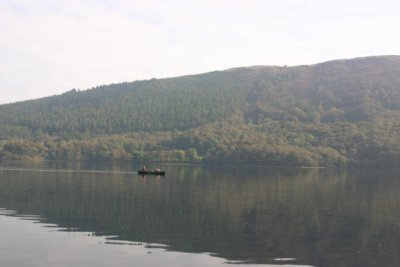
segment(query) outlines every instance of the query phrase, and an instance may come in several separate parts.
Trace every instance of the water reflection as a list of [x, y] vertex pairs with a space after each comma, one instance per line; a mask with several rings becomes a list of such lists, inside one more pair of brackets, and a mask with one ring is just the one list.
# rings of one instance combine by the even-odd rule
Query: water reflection
[[165, 244], [170, 251], [201, 253], [208, 252], [233, 262], [307, 264], [317, 266], [395, 266], [400, 259], [400, 224], [400, 197], [397, 192], [400, 188], [396, 173], [382, 172], [340, 172], [321, 170], [285, 170], [262, 168], [234, 168], [215, 169], [185, 166], [162, 166], [167, 172], [167, 177], [142, 177], [132, 173], [72, 172], [40, 172], [0, 171], [0, 207], [18, 211], [18, 214], [39, 215], [42, 223], [53, 223], [69, 231], [91, 232], [100, 236], [116, 236], [108, 241], [117, 244], [122, 240], [150, 244]]

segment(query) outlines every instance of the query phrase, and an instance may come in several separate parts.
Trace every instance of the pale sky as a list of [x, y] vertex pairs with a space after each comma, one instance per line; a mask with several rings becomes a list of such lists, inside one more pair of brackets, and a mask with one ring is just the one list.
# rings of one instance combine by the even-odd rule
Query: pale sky
[[7, 103], [58, 94], [73, 89], [87, 89], [98, 85], [145, 79], [185, 75], [252, 65], [290, 65], [311, 64], [329, 60], [374, 55], [400, 55], [400, 1], [395, 0], [256, 0], [74, 0], [0, 0], [0, 103]]

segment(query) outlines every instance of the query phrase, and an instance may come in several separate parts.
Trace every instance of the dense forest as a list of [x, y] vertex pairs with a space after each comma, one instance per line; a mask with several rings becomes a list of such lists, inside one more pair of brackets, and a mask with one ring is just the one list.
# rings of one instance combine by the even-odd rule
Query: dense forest
[[52, 160], [122, 160], [248, 164], [309, 166], [349, 166], [396, 167], [400, 159], [400, 56], [381, 56], [332, 61], [308, 66], [285, 67], [263, 66], [239, 68], [167, 79], [155, 79], [100, 86], [86, 90], [72, 90], [61, 95], [4, 105], [0, 105], [0, 159], [30, 158]]

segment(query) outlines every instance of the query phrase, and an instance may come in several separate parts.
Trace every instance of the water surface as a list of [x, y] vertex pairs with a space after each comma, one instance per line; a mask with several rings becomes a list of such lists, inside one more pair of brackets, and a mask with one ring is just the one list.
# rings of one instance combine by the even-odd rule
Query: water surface
[[0, 265], [7, 266], [133, 266], [226, 266], [226, 263], [259, 264], [275, 265], [280, 264], [322, 266], [396, 266], [400, 259], [400, 181], [396, 172], [370, 171], [340, 171], [316, 169], [282, 169], [237, 167], [211, 168], [195, 166], [162, 166], [167, 172], [166, 177], [140, 176], [133, 172], [138, 166], [125, 165], [67, 166], [3, 166], [0, 170]]

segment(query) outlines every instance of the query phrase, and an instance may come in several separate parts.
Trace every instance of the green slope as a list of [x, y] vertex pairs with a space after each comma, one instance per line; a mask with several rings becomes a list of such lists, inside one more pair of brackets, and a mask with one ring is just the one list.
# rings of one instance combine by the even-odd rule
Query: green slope
[[[65, 136], [84, 133], [97, 134], [124, 133], [134, 131], [153, 131], [178, 129], [183, 130], [214, 121], [226, 117], [244, 104], [246, 91], [244, 89], [246, 84], [238, 80], [231, 72], [215, 72], [201, 75], [159, 80], [140, 81], [102, 86], [84, 91], [73, 90], [64, 94], [25, 102], [0, 106], [0, 117], [3, 127], [23, 127], [29, 135], [39, 130], [51, 135], [60, 135]], [[2, 136], [8, 137], [4, 130], [1, 130]]]
[[180, 161], [195, 161], [284, 165], [304, 165], [319, 166], [351, 164], [361, 164], [371, 166], [395, 166], [400, 154], [400, 56], [380, 56], [333, 61], [309, 66], [285, 67], [273, 67], [263, 66], [240, 68], [189, 76], [107, 85], [83, 91], [73, 90], [61, 95], [0, 106], [0, 134], [2, 149], [0, 156], [4, 158], [17, 157], [36, 157], [48, 159], [105, 159], [109, 160], [134, 159]]

